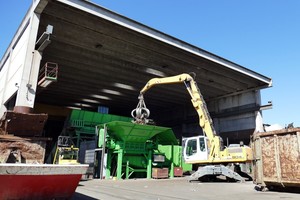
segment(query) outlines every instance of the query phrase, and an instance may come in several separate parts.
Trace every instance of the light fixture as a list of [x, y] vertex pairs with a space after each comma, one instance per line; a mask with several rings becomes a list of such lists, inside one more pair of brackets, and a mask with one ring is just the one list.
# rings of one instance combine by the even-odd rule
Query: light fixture
[[99, 104], [100, 102], [96, 100], [90, 99], [82, 99], [82, 101], [90, 103], [94, 103]]
[[74, 105], [81, 107], [93, 107], [91, 105], [80, 103], [75, 103]]
[[146, 68], [145, 72], [146, 72], [153, 75], [161, 77], [165, 77], [165, 73], [161, 71], [151, 68]]
[[74, 110], [81, 110], [81, 108], [72, 106], [67, 106], [66, 108]]
[[116, 95], [122, 96], [121, 95], [123, 94], [118, 91], [107, 89], [102, 89], [101, 91], [105, 93]]
[[94, 95], [91, 95], [91, 97], [99, 99], [107, 100], [111, 100], [111, 98], [106, 96], [100, 95], [96, 95], [98, 94]]
[[132, 86], [126, 84], [118, 83], [114, 83], [113, 86], [123, 89], [125, 89], [135, 91], [136, 89]]
[[42, 52], [51, 42], [50, 37], [53, 32], [53, 27], [52, 25], [48, 25], [46, 28], [46, 30], [40, 37], [37, 41], [36, 44], [36, 49], [40, 52]]

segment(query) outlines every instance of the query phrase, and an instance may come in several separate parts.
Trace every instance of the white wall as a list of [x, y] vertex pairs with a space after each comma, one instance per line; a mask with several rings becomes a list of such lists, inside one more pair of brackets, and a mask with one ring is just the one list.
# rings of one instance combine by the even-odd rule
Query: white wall
[[[0, 63], [0, 118], [6, 110], [4, 104], [17, 92], [16, 104], [19, 104], [19, 106], [34, 106], [27, 103], [28, 90], [27, 85], [29, 83], [34, 86], [36, 86], [37, 78], [37, 74], [34, 72], [39, 69], [39, 65], [40, 53], [35, 51], [35, 45], [37, 34], [39, 22], [39, 18], [40, 14], [35, 11], [41, 11], [44, 7], [46, 5], [45, 2], [36, 1], [32, 5], [24, 18], [10, 44], [6, 51], [4, 56]], [[38, 55], [35, 62], [33, 55]], [[40, 7], [39, 4], [45, 5]], [[30, 88], [34, 90], [37, 88]], [[35, 94], [32, 99], [34, 100]]]
[[22, 75], [22, 73], [24, 69], [24, 63], [26, 55], [27, 50], [27, 46], [30, 30], [29, 26], [28, 25], [25, 29], [15, 42], [17, 42], [15, 44], [10, 46], [8, 50], [9, 52], [8, 57], [5, 62], [0, 73], [0, 99], [1, 105], [0, 112], [0, 116], [2, 116], [5, 108], [3, 106], [17, 91], [19, 87]]
[[3, 99], [5, 103], [17, 90], [21, 80], [22, 74], [24, 67], [24, 63], [26, 55], [27, 49], [27, 45], [30, 31], [28, 26], [25, 31], [22, 35], [20, 39], [13, 50], [11, 52], [11, 56], [9, 59], [8, 66], [7, 64], [8, 70], [8, 74], [6, 83], [6, 87]]

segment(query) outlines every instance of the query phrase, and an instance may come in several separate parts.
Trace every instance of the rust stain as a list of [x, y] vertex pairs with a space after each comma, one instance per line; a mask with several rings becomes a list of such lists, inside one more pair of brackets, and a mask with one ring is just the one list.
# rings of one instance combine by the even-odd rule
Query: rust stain
[[277, 178], [276, 168], [275, 149], [275, 145], [274, 140], [275, 139], [271, 138], [266, 137], [268, 138], [263, 138], [261, 139], [262, 145], [262, 151], [261, 149], [262, 156], [263, 172], [264, 176], [269, 177]]
[[298, 146], [297, 138], [293, 135], [292, 134], [288, 134], [278, 138], [279, 151], [280, 153], [279, 155], [282, 166], [281, 165], [282, 178], [287, 180], [290, 181], [300, 181], [300, 164]]
[[[255, 178], [257, 183], [264, 183], [264, 182], [268, 185], [272, 185], [293, 186], [300, 187], [300, 145], [299, 134], [300, 128], [294, 128], [292, 129], [283, 129], [283, 130], [254, 134], [254, 137], [252, 139], [256, 154], [255, 157], [260, 158], [261, 156], [261, 160], [258, 160], [254, 166], [255, 168]], [[262, 174], [262, 177], [259, 177], [259, 174]], [[260, 173], [256, 171], [261, 170]]]
[[41, 136], [45, 124], [47, 120], [48, 116], [47, 114], [37, 114], [23, 113], [19, 113], [11, 111], [7, 111], [4, 115], [0, 121], [0, 134], [11, 134], [17, 136]]
[[50, 140], [49, 138], [32, 138], [34, 139], [26, 138], [21, 138], [13, 136], [0, 136], [0, 163], [15, 163], [40, 164], [44, 163], [45, 152], [46, 142]]

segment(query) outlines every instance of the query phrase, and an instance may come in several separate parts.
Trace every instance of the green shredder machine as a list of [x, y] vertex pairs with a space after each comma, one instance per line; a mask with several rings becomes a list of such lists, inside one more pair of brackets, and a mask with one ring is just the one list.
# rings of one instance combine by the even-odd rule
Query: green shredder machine
[[[113, 121], [100, 126], [99, 135], [98, 147], [107, 150], [107, 157], [105, 177], [107, 179], [115, 175], [117, 179], [121, 179], [123, 177], [127, 179], [133, 175], [141, 177], [151, 178], [152, 166], [156, 164], [155, 157], [157, 153], [158, 145], [178, 145], [178, 142], [171, 128], [149, 125], [134, 124], [130, 122]], [[175, 167], [172, 165], [171, 170]]]

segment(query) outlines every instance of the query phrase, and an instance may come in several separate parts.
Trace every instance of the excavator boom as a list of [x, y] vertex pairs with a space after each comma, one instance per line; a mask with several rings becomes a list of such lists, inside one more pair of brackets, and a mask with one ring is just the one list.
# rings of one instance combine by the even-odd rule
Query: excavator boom
[[[199, 116], [199, 124], [202, 129], [204, 133], [208, 138], [213, 148], [210, 152], [211, 156], [216, 157], [219, 153], [220, 145], [220, 139], [217, 135], [212, 123], [212, 120], [208, 111], [206, 104], [198, 86], [193, 77], [188, 74], [184, 73], [179, 75], [169, 77], [159, 78], [154, 78], [148, 81], [145, 86], [141, 89], [139, 97], [139, 103], [137, 109], [133, 110], [137, 113], [142, 113], [146, 108], [139, 105], [145, 105], [143, 95], [151, 88], [156, 85], [169, 84], [180, 83], [184, 83], [189, 94], [190, 94], [192, 103]], [[137, 122], [145, 121], [145, 119], [140, 119], [142, 118], [137, 116], [133, 115]]]

